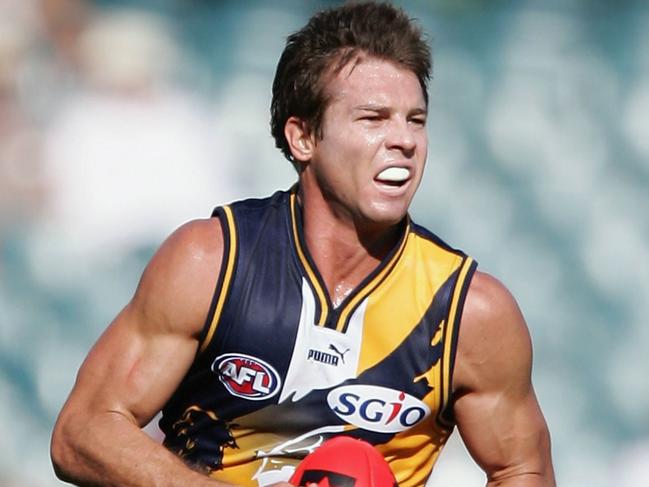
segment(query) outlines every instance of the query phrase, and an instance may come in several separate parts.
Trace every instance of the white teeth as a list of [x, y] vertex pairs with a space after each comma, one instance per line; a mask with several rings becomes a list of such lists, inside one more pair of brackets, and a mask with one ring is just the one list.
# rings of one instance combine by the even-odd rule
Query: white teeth
[[409, 172], [406, 168], [398, 167], [389, 167], [380, 172], [377, 177], [378, 180], [394, 182], [401, 182], [406, 180], [409, 176]]

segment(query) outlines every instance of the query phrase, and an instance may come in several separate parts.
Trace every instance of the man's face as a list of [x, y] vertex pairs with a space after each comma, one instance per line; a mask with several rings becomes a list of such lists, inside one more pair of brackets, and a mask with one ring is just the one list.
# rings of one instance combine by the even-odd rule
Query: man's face
[[311, 159], [302, 175], [303, 179], [308, 179], [322, 195], [328, 206], [337, 217], [347, 218], [362, 224], [395, 224], [404, 217], [422, 176], [427, 153], [426, 104], [419, 81], [414, 73], [391, 62], [370, 57], [357, 64], [349, 63], [325, 87], [331, 100], [324, 113], [322, 124], [322, 138], [315, 140]]

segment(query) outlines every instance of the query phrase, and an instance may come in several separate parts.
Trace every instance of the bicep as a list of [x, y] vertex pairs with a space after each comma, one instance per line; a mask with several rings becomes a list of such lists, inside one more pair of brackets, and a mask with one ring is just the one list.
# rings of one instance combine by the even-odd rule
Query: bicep
[[146, 268], [133, 298], [109, 326], [89, 353], [79, 372], [76, 383], [62, 414], [77, 412], [81, 414], [112, 412], [121, 414], [140, 426], [148, 422], [162, 407], [181, 381], [195, 357], [198, 346], [198, 339], [206, 318], [219, 270], [222, 254], [222, 240], [218, 221], [214, 219], [192, 222], [179, 229], [162, 245]]
[[196, 353], [197, 341], [189, 335], [156, 328], [155, 324], [143, 322], [143, 317], [134, 303], [130, 303], [109, 326], [90, 352], [81, 368], [69, 402], [72, 407], [76, 404], [90, 412], [117, 412], [140, 426], [146, 424], [161, 408], [173, 392], [191, 363]]
[[489, 276], [482, 273], [470, 288], [461, 325], [454, 383], [455, 394], [454, 411], [459, 431], [469, 451], [491, 480], [520, 476], [530, 476], [542, 479], [540, 485], [552, 485], [552, 479], [548, 431], [531, 383], [532, 348], [529, 334], [522, 315], [513, 298], [501, 284]]
[[521, 397], [495, 392], [472, 392], [459, 397], [455, 404], [455, 411], [458, 428], [464, 442], [475, 461], [483, 468], [489, 479], [495, 480], [518, 475], [545, 475], [549, 461], [549, 437], [545, 422], [532, 389], [528, 393]]

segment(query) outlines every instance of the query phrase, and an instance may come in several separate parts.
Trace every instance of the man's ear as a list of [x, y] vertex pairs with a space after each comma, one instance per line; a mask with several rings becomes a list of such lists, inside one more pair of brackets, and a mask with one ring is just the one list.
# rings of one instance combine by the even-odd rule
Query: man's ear
[[293, 116], [287, 120], [284, 129], [284, 133], [293, 157], [296, 163], [307, 163], [312, 157], [314, 142], [313, 135], [309, 129], [307, 122], [297, 117]]

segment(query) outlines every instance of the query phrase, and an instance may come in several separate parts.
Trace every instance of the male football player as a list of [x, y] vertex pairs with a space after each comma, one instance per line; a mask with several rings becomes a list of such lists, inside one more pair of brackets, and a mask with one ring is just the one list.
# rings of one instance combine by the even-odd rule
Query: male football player
[[[455, 424], [476, 462], [485, 470], [488, 486], [554, 486], [548, 431], [531, 384], [531, 344], [525, 322], [513, 297], [497, 279], [476, 270], [476, 262], [412, 221], [407, 211], [421, 179], [427, 154], [427, 86], [431, 64], [430, 53], [419, 28], [400, 10], [384, 3], [357, 3], [319, 12], [299, 31], [290, 36], [278, 64], [273, 87], [271, 130], [278, 147], [298, 172], [295, 187], [266, 198], [240, 201], [216, 209], [212, 218], [190, 222], [171, 235], [152, 258], [130, 303], [123, 309], [89, 353], [55, 428], [51, 453], [60, 478], [82, 485], [157, 486], [264, 485], [287, 482], [299, 461], [330, 437], [345, 435], [367, 441], [380, 450], [402, 487], [423, 485]], [[161, 409], [164, 446], [156, 443], [140, 430]]]

